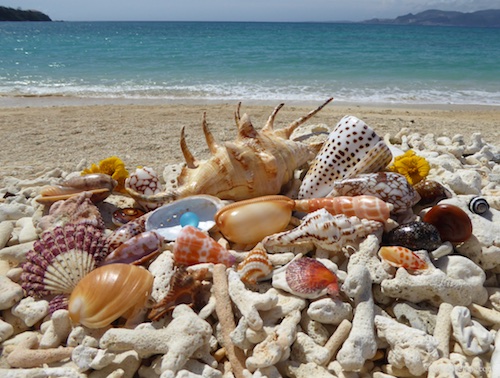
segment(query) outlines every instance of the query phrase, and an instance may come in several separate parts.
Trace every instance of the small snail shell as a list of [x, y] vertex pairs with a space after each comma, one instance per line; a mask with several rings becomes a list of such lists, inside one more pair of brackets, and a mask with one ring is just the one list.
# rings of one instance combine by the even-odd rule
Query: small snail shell
[[110, 264], [96, 269], [89, 273], [77, 284], [70, 297], [68, 305], [69, 314], [72, 321], [83, 325], [89, 328], [101, 328], [107, 326], [120, 317], [129, 317], [137, 310], [144, 306], [151, 292], [154, 277], [151, 273], [142, 267], [125, 264]]
[[490, 207], [488, 202], [487, 202], [485, 198], [479, 197], [476, 196], [471, 199], [468, 206], [470, 211], [476, 214], [481, 215], [485, 213], [489, 210]]
[[146, 213], [142, 210], [135, 208], [122, 208], [124, 209], [119, 209], [113, 212], [112, 216], [112, 220], [115, 225], [120, 226], [121, 226], [131, 221], [136, 219], [141, 216], [145, 214]]

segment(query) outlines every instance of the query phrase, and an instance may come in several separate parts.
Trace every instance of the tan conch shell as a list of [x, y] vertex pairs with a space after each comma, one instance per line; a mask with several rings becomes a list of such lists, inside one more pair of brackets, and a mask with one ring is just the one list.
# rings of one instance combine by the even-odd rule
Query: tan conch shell
[[146, 195], [138, 192], [129, 186], [125, 186], [127, 191], [135, 200], [150, 202], [169, 202], [179, 198], [197, 194], [207, 194], [229, 200], [241, 200], [265, 195], [278, 194], [283, 186], [293, 178], [293, 171], [315, 157], [314, 150], [304, 143], [290, 140], [290, 136], [295, 129], [313, 116], [332, 100], [332, 97], [323, 104], [313, 111], [291, 123], [288, 127], [278, 130], [273, 129], [274, 119], [282, 104], [275, 108], [263, 129], [259, 133], [253, 126], [248, 115], [239, 116], [239, 106], [235, 116], [238, 128], [238, 136], [234, 142], [226, 142], [223, 147], [218, 145], [208, 128], [204, 114], [202, 126], [209, 149], [212, 155], [209, 160], [201, 162], [197, 161], [186, 146], [184, 127], [181, 131], [181, 148], [187, 164], [183, 169], [178, 178], [178, 186], [177, 190], [151, 195]]
[[68, 305], [69, 314], [72, 321], [83, 325], [89, 328], [101, 328], [107, 326], [120, 317], [128, 318], [133, 315], [135, 311], [144, 307], [152, 289], [153, 275], [142, 267], [126, 264], [111, 264], [97, 268], [82, 278], [71, 294]]

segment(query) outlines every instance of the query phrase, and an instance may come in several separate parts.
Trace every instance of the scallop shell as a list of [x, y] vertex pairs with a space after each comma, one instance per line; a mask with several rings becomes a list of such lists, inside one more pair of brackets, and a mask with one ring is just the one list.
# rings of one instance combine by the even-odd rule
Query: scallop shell
[[406, 269], [418, 270], [419, 269], [427, 269], [427, 263], [410, 249], [400, 246], [384, 246], [386, 247], [381, 247], [378, 253], [381, 259], [388, 263], [390, 265], [396, 267], [402, 267]]
[[300, 187], [299, 198], [310, 198], [325, 197], [332, 189], [331, 185], [334, 181], [348, 178], [364, 173], [377, 172], [385, 168], [392, 159], [392, 153], [382, 138], [377, 135], [373, 129], [357, 118], [352, 116], [345, 116], [336, 126], [329, 136], [306, 175]]
[[465, 242], [472, 234], [472, 223], [467, 213], [457, 206], [449, 204], [439, 204], [432, 207], [424, 216], [422, 220], [435, 226], [438, 230], [442, 241], [449, 241], [453, 243]]
[[179, 265], [194, 265], [200, 263], [221, 263], [231, 267], [235, 262], [235, 258], [229, 252], [206, 233], [192, 226], [185, 226], [180, 232], [177, 237], [173, 247], [174, 261]]
[[269, 259], [266, 251], [262, 245], [262, 243], [260, 243], [251, 250], [245, 258], [238, 266], [238, 273], [242, 281], [249, 284], [255, 284], [259, 280], [269, 276], [273, 270], [273, 266]]
[[348, 217], [342, 214], [338, 215], [333, 215], [323, 208], [305, 216], [301, 224], [294, 229], [275, 234], [267, 237], [263, 240], [263, 244], [268, 252], [286, 251], [295, 247], [304, 246], [310, 250], [315, 247], [330, 251], [339, 251], [348, 244], [357, 242], [359, 238], [364, 237], [380, 229], [384, 225], [380, 222], [354, 217]]
[[21, 276], [21, 285], [28, 295], [36, 297], [52, 294], [69, 294], [83, 277], [94, 269], [104, 259], [108, 252], [103, 234], [100, 228], [89, 224], [68, 224], [63, 227], [59, 226], [42, 233], [39, 240], [34, 243], [33, 249], [26, 256], [27, 261], [23, 265], [23, 272]]
[[337, 276], [324, 265], [316, 259], [305, 257], [294, 260], [287, 265], [286, 272], [286, 282], [293, 291], [304, 294], [311, 294], [321, 292], [326, 289], [328, 294], [332, 296], [337, 296], [339, 290]]
[[484, 198], [476, 196], [471, 199], [468, 206], [470, 211], [473, 213], [480, 215], [485, 214], [490, 208], [488, 201]]
[[214, 217], [216, 213], [223, 205], [220, 199], [216, 197], [208, 195], [196, 195], [177, 200], [165, 205], [153, 211], [146, 222], [146, 231], [154, 230], [166, 240], [175, 240], [182, 228], [180, 220], [182, 215], [188, 212], [195, 213], [198, 217], [199, 221], [198, 228], [205, 231], [212, 229], [215, 225]]
[[150, 295], [154, 278], [152, 274], [144, 268], [127, 264], [112, 264], [97, 268], [83, 278], [74, 289], [69, 299], [68, 308], [72, 321], [90, 328], [103, 328], [122, 316], [127, 318], [133, 315], [135, 311], [144, 307]]
[[215, 215], [215, 219], [218, 227], [225, 237], [234, 242], [244, 244], [254, 244], [260, 242], [265, 237], [274, 233], [283, 231], [289, 223], [294, 205], [294, 201], [285, 196], [273, 195], [275, 196], [265, 196], [233, 203], [223, 207]]
[[355, 177], [337, 181], [331, 184], [332, 191], [327, 195], [332, 197], [343, 196], [350, 196], [369, 195], [377, 197], [384, 201], [393, 205], [392, 213], [400, 213], [408, 210], [420, 200], [420, 196], [416, 190], [412, 187], [404, 176], [400, 174], [392, 172], [377, 172], [379, 173], [361, 174]]

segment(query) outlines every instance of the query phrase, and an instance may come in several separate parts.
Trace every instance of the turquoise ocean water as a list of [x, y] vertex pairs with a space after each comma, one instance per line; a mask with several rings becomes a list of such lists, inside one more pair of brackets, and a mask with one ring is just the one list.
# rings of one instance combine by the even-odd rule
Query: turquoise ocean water
[[71, 96], [97, 98], [110, 98], [188, 100], [264, 100], [314, 101], [332, 96], [338, 101], [419, 104], [500, 104], [500, 29], [319, 23], [119, 22], [82, 22], [16, 23], [2, 22], [0, 26], [0, 96]]

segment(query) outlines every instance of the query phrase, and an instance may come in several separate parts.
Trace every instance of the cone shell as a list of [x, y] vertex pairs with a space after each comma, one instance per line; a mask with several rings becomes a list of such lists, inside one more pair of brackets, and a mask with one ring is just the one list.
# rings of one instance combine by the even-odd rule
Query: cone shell
[[58, 226], [41, 234], [40, 239], [35, 242], [32, 250], [27, 255], [27, 260], [23, 265], [23, 272], [21, 276], [21, 285], [28, 295], [38, 297], [50, 294], [69, 294], [83, 277], [93, 270], [104, 259], [108, 252], [101, 229], [93, 225], [80, 223], [80, 224], [68, 224], [62, 227]]
[[310, 294], [323, 291], [326, 287], [328, 295], [336, 296], [338, 292], [337, 276], [324, 265], [316, 259], [305, 257], [293, 261], [286, 267], [286, 281], [288, 285], [293, 291], [304, 294]]
[[132, 315], [134, 311], [144, 306], [151, 292], [154, 277], [150, 272], [141, 267], [125, 264], [111, 264], [96, 269], [84, 277], [74, 289], [69, 299], [68, 310], [72, 321], [90, 328], [103, 328], [122, 316], [126, 317]]
[[402, 267], [406, 269], [410, 269], [414, 270], [423, 269], [427, 268], [427, 263], [417, 255], [411, 250], [407, 248], [400, 246], [386, 246], [381, 248], [378, 253], [380, 258], [386, 262], [390, 265], [396, 267]]
[[379, 173], [361, 174], [354, 177], [334, 182], [331, 186], [332, 190], [329, 195], [334, 197], [341, 196], [351, 196], [370, 195], [379, 198], [388, 203], [393, 205], [392, 213], [400, 213], [408, 210], [420, 200], [420, 196], [416, 190], [412, 187], [404, 176], [400, 174], [391, 172], [377, 172]]
[[238, 273], [242, 281], [249, 284], [255, 284], [258, 280], [263, 278], [269, 276], [273, 269], [273, 266], [270, 261], [266, 252], [261, 243], [260, 243], [253, 249], [252, 249], [242, 262], [238, 266]]
[[223, 247], [207, 234], [200, 230], [192, 226], [185, 226], [179, 234], [174, 244], [173, 255], [174, 253], [174, 261], [179, 265], [193, 265], [201, 263], [221, 263], [231, 267], [235, 262], [235, 258]]
[[361, 120], [352, 116], [346, 116], [339, 122], [326, 141], [306, 175], [300, 187], [299, 198], [314, 198], [327, 196], [331, 189], [331, 184], [335, 181], [351, 177], [363, 173], [377, 172], [385, 168], [392, 159], [392, 153], [381, 137], [372, 129]]
[[243, 201], [236, 202], [226, 206], [219, 210], [215, 215], [216, 223], [220, 230], [226, 238], [234, 242], [244, 244], [254, 244], [260, 242], [264, 237], [284, 230], [288, 224], [290, 220], [294, 203], [289, 197], [275, 195], [277, 196], [265, 196]]

